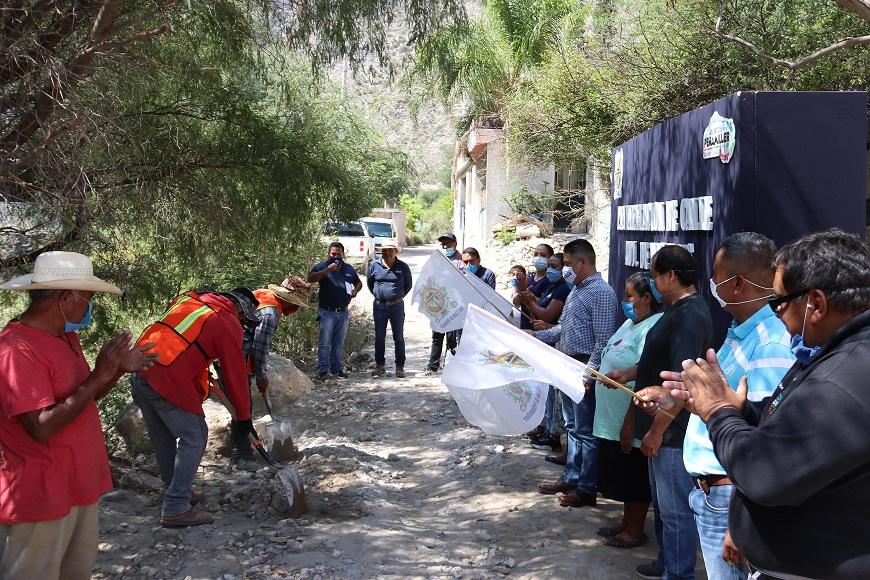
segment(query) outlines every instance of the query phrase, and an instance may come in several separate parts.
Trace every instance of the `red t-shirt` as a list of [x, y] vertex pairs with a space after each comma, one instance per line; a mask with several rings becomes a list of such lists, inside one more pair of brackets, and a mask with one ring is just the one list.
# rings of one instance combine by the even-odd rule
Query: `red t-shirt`
[[[242, 351], [242, 341], [243, 333], [234, 304], [226, 298], [214, 293], [207, 293], [198, 298], [203, 302], [218, 308], [218, 312], [206, 320], [197, 341], [210, 356], [219, 360], [228, 399], [235, 409], [237, 420], [250, 419], [250, 395], [246, 365]], [[168, 366], [156, 364], [140, 374], [155, 392], [172, 404], [188, 412], [203, 416], [202, 400], [198, 386], [202, 371], [210, 362], [196, 346], [190, 345]]]
[[112, 489], [106, 446], [96, 404], [92, 402], [85, 407], [82, 413], [46, 443], [40, 443], [29, 436], [18, 416], [24, 413], [45, 408], [63, 399], [83, 383], [90, 373], [76, 334], [70, 333], [57, 337], [12, 320], [0, 333], [0, 525], [55, 520], [66, 516], [72, 507], [94, 504], [104, 492]]

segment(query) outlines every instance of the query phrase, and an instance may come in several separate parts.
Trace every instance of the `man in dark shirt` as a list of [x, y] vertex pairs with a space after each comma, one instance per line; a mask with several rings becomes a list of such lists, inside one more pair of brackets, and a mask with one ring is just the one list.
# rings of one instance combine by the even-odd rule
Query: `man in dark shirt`
[[405, 316], [403, 299], [412, 288], [412, 274], [407, 264], [397, 258], [398, 248], [395, 244], [385, 242], [382, 246], [382, 259], [370, 263], [367, 274], [367, 285], [374, 297], [373, 314], [375, 329], [375, 367], [371, 374], [376, 377], [385, 374], [385, 346], [387, 325], [388, 321], [393, 334], [395, 360], [396, 366], [395, 377], [404, 378], [405, 348], [403, 328]]
[[[634, 409], [634, 435], [642, 440], [641, 450], [649, 459], [651, 488], [660, 553], [656, 564], [640, 565], [637, 573], [646, 572], [648, 577], [654, 575], [656, 569], [667, 578], [693, 579], [699, 536], [688, 501], [693, 482], [684, 465], [682, 451], [688, 415], [685, 411], [678, 412], [675, 420], [660, 412], [654, 419], [639, 409]], [[668, 245], [656, 252], [651, 261], [652, 289], [655, 298], [667, 306], [662, 317], [649, 332], [634, 377], [619, 377], [624, 381], [635, 380], [635, 391], [661, 383], [660, 372], [680, 370], [685, 359], [699, 356], [712, 346], [713, 336], [711, 315], [707, 304], [697, 292], [694, 282], [697, 274], [694, 257], [681, 246]]]
[[474, 275], [495, 290], [496, 280], [495, 273], [481, 265], [481, 258], [477, 248], [469, 247], [463, 250], [462, 255], [462, 262], [464, 266], [464, 270], [469, 274]]
[[729, 511], [729, 527], [733, 540], [753, 568], [760, 571], [759, 578], [870, 579], [870, 518], [870, 391], [866, 382], [870, 372], [870, 250], [865, 240], [837, 229], [811, 234], [779, 250], [775, 260], [774, 296], [769, 303], [792, 335], [792, 350], [797, 359], [772, 395], [759, 402], [748, 401], [745, 382], [735, 392], [729, 386], [711, 350], [705, 360], [688, 360], [683, 364], [682, 383], [672, 382], [676, 377], [666, 375], [665, 387], [676, 387], [672, 394], [689, 400], [689, 406], [707, 425], [713, 447], [735, 488]]
[[350, 302], [362, 288], [362, 283], [354, 268], [344, 261], [344, 245], [336, 241], [328, 245], [329, 258], [315, 265], [308, 274], [308, 283], [319, 283], [319, 307], [318, 311], [319, 331], [318, 358], [317, 370], [319, 379], [326, 380], [328, 371], [340, 378], [348, 378], [343, 366], [342, 351], [348, 327], [348, 307]]

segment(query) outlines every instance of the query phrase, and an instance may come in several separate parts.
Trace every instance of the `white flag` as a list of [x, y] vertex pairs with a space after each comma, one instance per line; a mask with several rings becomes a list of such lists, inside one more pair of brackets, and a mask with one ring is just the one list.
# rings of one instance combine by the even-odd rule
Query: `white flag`
[[547, 384], [534, 381], [525, 381], [487, 389], [470, 389], [446, 385], [466, 420], [489, 434], [498, 435], [515, 435], [525, 433], [539, 425], [544, 415], [549, 388]]
[[460, 343], [455, 355], [446, 363], [442, 376], [442, 382], [447, 385], [469, 389], [486, 389], [528, 380], [543, 382], [554, 385], [577, 403], [584, 397], [583, 377], [586, 370], [586, 365], [556, 350], [500, 318], [482, 310], [474, 305], [469, 305]]
[[439, 332], [446, 332], [463, 328], [468, 304], [475, 304], [492, 312], [510, 318], [514, 324], [519, 325], [519, 313], [512, 313], [513, 307], [507, 300], [473, 275], [467, 276], [440, 252], [433, 252], [423, 267], [417, 279], [412, 295], [412, 303], [418, 304], [418, 310], [429, 319], [432, 330]]

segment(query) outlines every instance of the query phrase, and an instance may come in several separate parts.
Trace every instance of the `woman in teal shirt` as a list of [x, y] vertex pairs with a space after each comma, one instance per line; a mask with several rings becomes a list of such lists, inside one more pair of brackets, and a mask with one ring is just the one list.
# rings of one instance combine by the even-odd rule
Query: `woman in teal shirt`
[[[644, 526], [651, 499], [647, 459], [640, 451], [640, 441], [633, 437], [633, 425], [627, 417], [633, 418], [633, 413], [629, 412], [631, 397], [623, 391], [605, 387], [602, 383], [596, 383], [596, 407], [592, 434], [599, 439], [599, 469], [598, 490], [604, 497], [624, 502], [623, 519], [619, 526], [601, 528], [597, 533], [606, 538], [604, 544], [619, 548], [632, 548], [646, 544]], [[633, 369], [640, 359], [647, 333], [661, 316], [661, 307], [651, 293], [649, 272], [638, 272], [627, 278], [622, 306], [627, 319], [610, 339], [602, 353], [600, 371], [617, 381], [624, 382], [630, 389], [633, 385]]]

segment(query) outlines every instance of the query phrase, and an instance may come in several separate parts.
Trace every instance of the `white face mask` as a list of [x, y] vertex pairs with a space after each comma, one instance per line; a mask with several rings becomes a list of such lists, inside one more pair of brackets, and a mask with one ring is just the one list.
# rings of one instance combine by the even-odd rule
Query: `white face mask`
[[[724, 308], [729, 305], [736, 305], [749, 303], [768, 299], [771, 295], [738, 302], [727, 302], [719, 296], [717, 289], [719, 285], [721, 285], [735, 278], [737, 274], [717, 284], [714, 281], [712, 277], [709, 281], [710, 289], [712, 297]], [[748, 283], [760, 289], [773, 291], [773, 288], [765, 287], [759, 285], [745, 278], [744, 278]]]
[[574, 271], [572, 267], [565, 266], [562, 271], [564, 278], [569, 285], [573, 285], [575, 281], [576, 277], [576, 273]]

